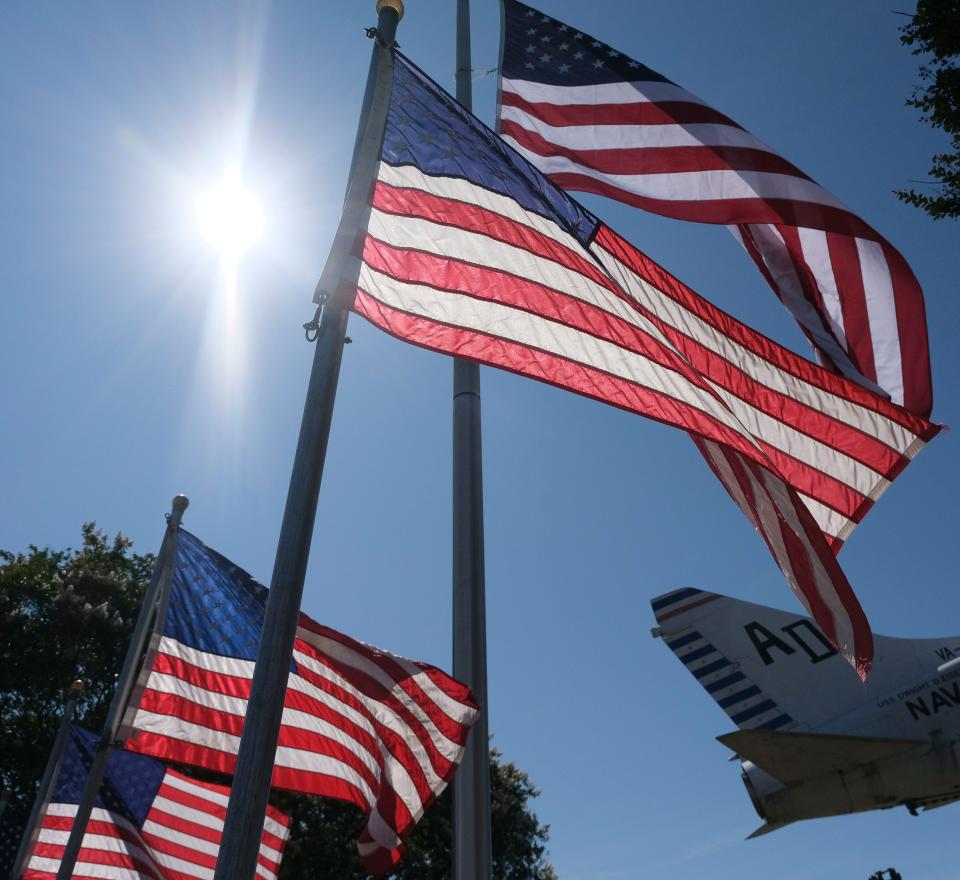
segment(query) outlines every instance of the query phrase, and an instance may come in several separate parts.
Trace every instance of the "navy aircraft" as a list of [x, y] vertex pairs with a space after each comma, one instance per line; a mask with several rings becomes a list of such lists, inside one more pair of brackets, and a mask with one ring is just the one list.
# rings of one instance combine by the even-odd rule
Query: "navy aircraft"
[[960, 638], [910, 639], [875, 636], [875, 662], [865, 685], [809, 618], [695, 589], [680, 589], [651, 600], [658, 627], [653, 629], [739, 729], [717, 738], [740, 758], [743, 782], [763, 823], [750, 837], [759, 836], [799, 820], [901, 806], [916, 814], [960, 799]]

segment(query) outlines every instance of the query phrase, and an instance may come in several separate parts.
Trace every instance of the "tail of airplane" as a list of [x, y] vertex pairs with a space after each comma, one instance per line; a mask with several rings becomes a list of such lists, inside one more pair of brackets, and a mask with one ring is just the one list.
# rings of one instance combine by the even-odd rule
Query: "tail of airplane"
[[876, 661], [865, 685], [808, 617], [696, 589], [679, 589], [651, 600], [658, 627], [653, 629], [740, 730], [782, 730], [807, 731], [821, 728], [874, 697], [878, 697], [960, 655], [960, 637], [944, 639], [904, 639], [876, 636]]

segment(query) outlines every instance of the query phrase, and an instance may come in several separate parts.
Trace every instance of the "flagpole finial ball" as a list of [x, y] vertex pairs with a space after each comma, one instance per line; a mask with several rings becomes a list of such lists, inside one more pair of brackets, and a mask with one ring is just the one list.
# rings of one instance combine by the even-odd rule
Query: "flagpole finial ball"
[[77, 679], [71, 683], [70, 689], [70, 693], [79, 696], [83, 694], [85, 690], [85, 686], [82, 680]]
[[186, 510], [189, 505], [189, 501], [188, 497], [182, 494], [178, 494], [173, 498], [172, 503], [173, 510], [181, 514]]
[[402, 19], [404, 14], [404, 5], [402, 0], [377, 0], [376, 9], [378, 16], [384, 8], [391, 8], [395, 10], [398, 16], [398, 19]]

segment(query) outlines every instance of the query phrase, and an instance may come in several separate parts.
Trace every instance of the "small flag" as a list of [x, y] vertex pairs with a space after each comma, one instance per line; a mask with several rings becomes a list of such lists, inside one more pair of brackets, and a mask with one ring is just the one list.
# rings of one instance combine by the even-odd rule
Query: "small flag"
[[[86, 829], [73, 876], [133, 880], [211, 880], [215, 870], [229, 795], [226, 787], [189, 778], [147, 758], [112, 749], [98, 799]], [[51, 799], [41, 819], [40, 831], [24, 875], [25, 880], [49, 880], [57, 875], [91, 763], [97, 749], [98, 737], [74, 726]], [[265, 821], [256, 877], [275, 880], [289, 832], [289, 817], [270, 806]]]
[[4, 819], [0, 821], [0, 879], [9, 877], [14, 867], [14, 863], [17, 855], [24, 830], [22, 826]]
[[724, 115], [666, 78], [600, 41], [515, 0], [503, 0], [505, 18], [498, 126], [503, 137], [562, 188], [600, 194], [675, 219], [728, 225], [810, 340], [821, 362], [843, 375], [882, 392], [917, 415], [927, 416], [933, 403], [923, 291], [902, 255], [883, 237], [808, 176]]
[[414, 344], [517, 372], [687, 430], [699, 440], [702, 454], [762, 534], [791, 586], [832, 641], [864, 675], [872, 652], [869, 627], [833, 553], [892, 480], [938, 428], [865, 389], [787, 351], [708, 303], [600, 222], [458, 104], [399, 53], [395, 55], [393, 90], [367, 227], [358, 238], [356, 263], [340, 278], [341, 296], [378, 327]]
[[[463, 755], [467, 734], [478, 712], [467, 688], [436, 668], [393, 655], [340, 634], [301, 615], [289, 678], [273, 778], [273, 786], [353, 802], [369, 815], [357, 846], [365, 866], [372, 873], [385, 873], [402, 858], [402, 841], [452, 778]], [[181, 528], [169, 608], [161, 637], [148, 655], [129, 715], [133, 734], [124, 747], [163, 759], [230, 773], [234, 770], [262, 627], [268, 590], [243, 571]]]

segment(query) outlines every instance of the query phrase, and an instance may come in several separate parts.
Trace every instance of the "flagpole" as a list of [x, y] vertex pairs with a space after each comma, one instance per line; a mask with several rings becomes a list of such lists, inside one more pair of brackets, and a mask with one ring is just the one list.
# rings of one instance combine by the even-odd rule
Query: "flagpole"
[[172, 502], [172, 511], [167, 517], [167, 526], [150, 582], [145, 593], [120, 675], [118, 679], [94, 758], [91, 765], [57, 875], [57, 880], [71, 880], [85, 832], [98, 795], [111, 748], [114, 744], [151, 630], [152, 617], [158, 605], [163, 604], [165, 595], [169, 590], [175, 566], [177, 535], [183, 515], [190, 502], [185, 495], [177, 495]]
[[347, 324], [348, 307], [338, 296], [345, 263], [349, 260], [357, 230], [364, 224], [377, 165], [392, 85], [392, 47], [403, 9], [402, 0], [377, 0], [378, 28], [367, 34], [375, 38], [344, 209], [334, 243], [314, 297], [323, 311], [319, 320], [305, 326], [316, 334], [316, 347], [269, 592], [264, 621], [214, 880], [247, 880], [255, 875], [280, 729], [287, 682], [293, 651]]
[[18, 880], [23, 874], [39, 833], [40, 818], [47, 805], [63, 759], [77, 702], [84, 692], [84, 682], [76, 679], [71, 685], [55, 739], [33, 803], [32, 810], [23, 834], [10, 876], [12, 880]]
[[[489, 880], [492, 868], [490, 814], [485, 588], [480, 379], [479, 364], [454, 357], [453, 368], [453, 570], [452, 574], [453, 636], [453, 676], [470, 687], [481, 712], [471, 731], [461, 765], [453, 783], [453, 880]], [[456, 99], [467, 111], [472, 111], [472, 70], [469, 0], [457, 0]]]

